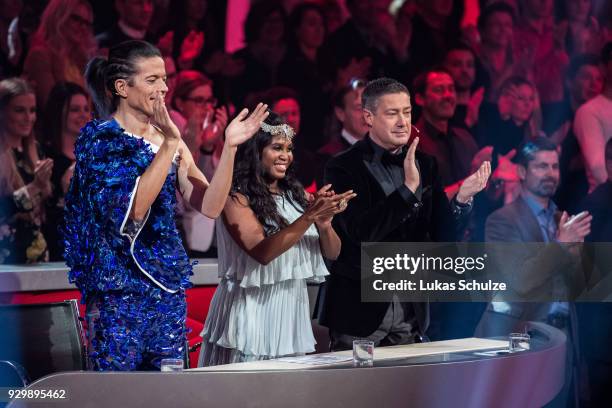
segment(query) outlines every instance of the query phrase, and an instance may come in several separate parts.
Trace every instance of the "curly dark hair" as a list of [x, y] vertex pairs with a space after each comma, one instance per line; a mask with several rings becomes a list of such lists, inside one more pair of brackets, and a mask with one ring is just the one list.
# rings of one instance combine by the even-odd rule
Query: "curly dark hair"
[[[271, 134], [260, 129], [251, 139], [239, 146], [237, 151], [231, 191], [230, 196], [237, 199], [237, 193], [243, 194], [247, 198], [249, 205], [264, 228], [266, 235], [270, 235], [287, 226], [288, 222], [279, 214], [273, 193], [269, 191], [269, 183], [266, 172], [262, 165], [261, 158], [263, 149], [270, 144], [273, 138]], [[278, 181], [279, 190], [284, 198], [290, 200], [301, 213], [308, 205], [303, 185], [294, 177], [293, 165], [290, 165], [284, 178]], [[271, 125], [279, 125], [284, 123], [278, 114], [271, 112], [265, 122]]]

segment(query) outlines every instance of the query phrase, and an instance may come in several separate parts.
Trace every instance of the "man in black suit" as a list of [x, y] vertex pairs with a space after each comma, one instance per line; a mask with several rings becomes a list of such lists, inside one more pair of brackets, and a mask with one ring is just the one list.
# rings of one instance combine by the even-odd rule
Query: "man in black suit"
[[346, 210], [334, 218], [334, 227], [343, 242], [341, 253], [331, 268], [331, 274], [326, 284], [326, 293], [321, 302], [320, 324], [329, 327], [333, 350], [352, 349], [352, 341], [355, 337], [372, 339], [376, 345], [408, 344], [418, 340], [424, 335], [429, 323], [429, 309], [426, 303], [403, 303], [396, 300], [385, 303], [361, 303], [360, 242], [437, 241], [455, 241], [457, 233], [470, 210], [473, 196], [485, 187], [490, 171], [490, 165], [487, 161], [472, 175], [466, 179], [456, 196], [449, 203], [439, 179], [436, 162], [432, 157], [416, 151], [419, 140], [417, 136], [408, 147], [411, 131], [411, 108], [409, 92], [405, 86], [393, 79], [381, 78], [368, 83], [362, 96], [365, 121], [370, 129], [368, 135], [347, 150], [331, 159], [326, 166], [325, 179], [337, 191], [353, 190], [357, 195]]

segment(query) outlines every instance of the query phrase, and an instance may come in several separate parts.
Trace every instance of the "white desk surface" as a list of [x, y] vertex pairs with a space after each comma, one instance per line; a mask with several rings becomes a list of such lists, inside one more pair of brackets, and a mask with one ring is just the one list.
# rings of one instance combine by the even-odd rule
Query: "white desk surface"
[[[386, 360], [442, 354], [449, 353], [475, 351], [491, 349], [499, 349], [508, 347], [508, 342], [506, 341], [476, 338], [464, 338], [451, 340], [423, 343], [418, 343], [406, 345], [374, 348], [374, 361], [381, 360]], [[320, 364], [318, 365], [296, 363], [274, 360], [257, 361], [198, 368], [187, 371], [249, 371], [272, 370], [290, 370], [309, 369], [316, 368], [328, 365], [332, 366], [336, 364]], [[343, 357], [352, 357], [352, 350], [338, 352], [317, 354], [317, 356], [332, 355]], [[346, 364], [345, 360], [337, 364]]]

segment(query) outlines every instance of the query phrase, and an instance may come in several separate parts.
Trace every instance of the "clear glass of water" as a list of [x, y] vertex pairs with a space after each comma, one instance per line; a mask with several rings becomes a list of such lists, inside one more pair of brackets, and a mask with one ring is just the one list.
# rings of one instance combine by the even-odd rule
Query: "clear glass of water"
[[369, 340], [358, 339], [353, 341], [353, 367], [372, 367], [374, 361], [373, 357], [374, 347], [374, 342]]
[[183, 359], [170, 358], [166, 358], [161, 360], [161, 372], [179, 372], [183, 370], [184, 368], [184, 364]]
[[511, 333], [509, 336], [509, 350], [511, 353], [516, 352], [528, 350], [530, 349], [530, 338], [529, 334], [525, 333]]

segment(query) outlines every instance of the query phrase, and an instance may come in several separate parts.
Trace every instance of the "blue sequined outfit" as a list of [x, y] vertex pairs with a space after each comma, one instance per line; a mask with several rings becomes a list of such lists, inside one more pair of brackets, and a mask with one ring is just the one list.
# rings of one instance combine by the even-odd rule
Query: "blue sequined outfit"
[[70, 269], [69, 278], [80, 289], [90, 322], [90, 357], [96, 370], [130, 370], [159, 366], [160, 357], [182, 358], [185, 341], [185, 288], [190, 287], [189, 278], [193, 273], [174, 221], [176, 170], [173, 166], [159, 194], [142, 222], [136, 223], [129, 219], [135, 193], [141, 176], [151, 163], [155, 154], [146, 140], [126, 134], [115, 120], [107, 121], [91, 121], [83, 128], [75, 145], [76, 165], [70, 187], [65, 199], [65, 223], [63, 228], [66, 262]]

